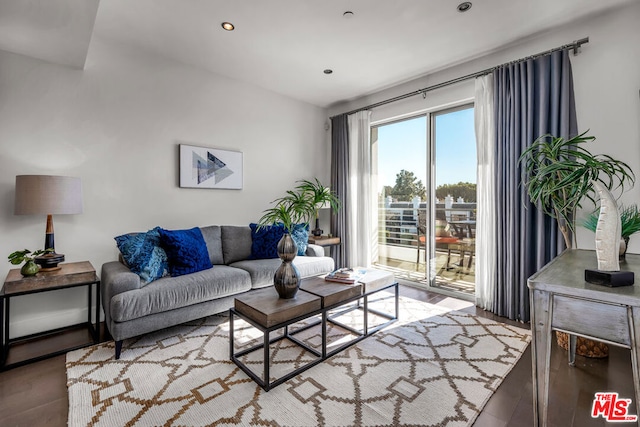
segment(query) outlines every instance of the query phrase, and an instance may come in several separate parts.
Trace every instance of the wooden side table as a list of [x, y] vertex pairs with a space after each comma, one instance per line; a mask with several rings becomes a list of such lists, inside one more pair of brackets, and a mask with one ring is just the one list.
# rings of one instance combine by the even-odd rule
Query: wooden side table
[[[10, 270], [0, 292], [0, 342], [1, 346], [0, 357], [0, 370], [5, 370], [48, 358], [95, 343], [99, 343], [100, 337], [99, 327], [100, 299], [100, 281], [91, 263], [87, 261], [60, 264], [61, 270], [49, 272], [40, 272], [35, 277], [24, 278], [20, 273], [20, 269], [14, 269]], [[10, 338], [9, 334], [10, 318], [10, 306], [11, 298], [37, 293], [66, 289], [87, 285], [88, 291], [87, 309], [88, 313], [87, 322], [55, 329], [17, 338]], [[93, 342], [62, 349], [54, 352], [23, 360], [10, 364], [5, 364], [12, 344], [55, 334], [68, 329], [75, 328], [80, 326], [87, 326]], [[95, 284], [95, 302], [92, 307], [93, 291]]]
[[340, 237], [334, 236], [330, 237], [326, 236], [316, 236], [310, 235], [308, 239], [308, 243], [313, 244], [324, 247], [329, 247], [330, 252], [330, 256], [335, 259], [334, 252], [334, 247], [340, 245], [341, 241]]
[[335, 236], [331, 237], [325, 236], [318, 236], [309, 235], [308, 243], [317, 245], [325, 247], [337, 246], [341, 243], [340, 238]]

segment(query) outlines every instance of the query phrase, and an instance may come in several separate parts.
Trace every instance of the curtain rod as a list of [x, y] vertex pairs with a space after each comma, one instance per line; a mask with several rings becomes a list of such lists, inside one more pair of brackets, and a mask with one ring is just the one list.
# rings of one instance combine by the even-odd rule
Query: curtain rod
[[425, 97], [427, 92], [484, 75], [488, 74], [499, 68], [528, 60], [537, 58], [558, 51], [569, 50], [573, 50], [575, 55], [577, 55], [581, 46], [589, 42], [589, 38], [585, 37], [568, 44], [516, 60], [512, 61], [496, 66], [477, 72], [453, 79], [398, 96], [356, 109], [330, 117], [332, 119], [343, 114], [349, 115], [354, 113], [371, 109], [411, 97], [418, 95]]

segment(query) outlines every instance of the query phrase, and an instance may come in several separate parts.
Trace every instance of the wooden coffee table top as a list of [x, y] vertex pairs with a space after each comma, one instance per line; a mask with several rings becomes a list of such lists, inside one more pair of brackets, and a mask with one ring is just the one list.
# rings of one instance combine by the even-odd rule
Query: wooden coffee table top
[[302, 279], [300, 283], [300, 289], [304, 291], [320, 297], [322, 301], [322, 308], [335, 305], [350, 298], [358, 296], [362, 294], [362, 286], [360, 283], [350, 284], [345, 284], [326, 281], [321, 277], [313, 277]]
[[321, 309], [321, 298], [315, 295], [306, 292], [298, 291], [293, 299], [281, 299], [273, 287], [263, 289], [258, 290], [241, 295], [235, 298], [234, 306], [235, 310], [256, 322], [264, 328], [269, 328], [276, 325]]

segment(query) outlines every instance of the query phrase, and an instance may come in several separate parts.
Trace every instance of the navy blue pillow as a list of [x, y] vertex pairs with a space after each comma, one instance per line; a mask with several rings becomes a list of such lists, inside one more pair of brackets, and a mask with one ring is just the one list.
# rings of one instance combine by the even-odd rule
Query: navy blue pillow
[[168, 274], [168, 261], [166, 253], [160, 246], [160, 241], [159, 226], [145, 233], [135, 233], [118, 236], [114, 238], [125, 262], [132, 272], [140, 276], [143, 285], [147, 284]]
[[252, 223], [250, 224], [252, 239], [251, 254], [250, 259], [263, 259], [278, 258], [277, 249], [277, 245], [285, 232], [284, 225], [280, 223], [272, 225], [266, 225], [259, 228], [258, 224]]
[[303, 256], [305, 255], [308, 243], [309, 231], [309, 224], [295, 224], [293, 229], [291, 235], [298, 249], [297, 256]]
[[211, 268], [213, 267], [210, 260], [206, 244], [201, 231], [198, 227], [186, 230], [171, 230], [159, 229], [161, 244], [167, 255], [170, 275], [175, 277]]

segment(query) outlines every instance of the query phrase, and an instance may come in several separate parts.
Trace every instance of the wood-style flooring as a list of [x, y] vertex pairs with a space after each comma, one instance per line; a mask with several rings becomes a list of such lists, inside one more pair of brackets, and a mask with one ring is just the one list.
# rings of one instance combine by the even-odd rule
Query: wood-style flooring
[[[617, 391], [621, 397], [634, 399], [629, 350], [611, 347], [609, 357], [605, 359], [589, 359], [577, 356], [576, 367], [569, 367], [566, 361], [566, 352], [553, 343], [549, 425], [553, 427], [581, 427], [610, 425], [601, 418], [593, 420], [590, 416], [594, 393], [601, 391]], [[65, 355], [61, 355], [42, 361], [0, 372], [0, 427], [18, 426], [65, 426], [67, 421], [68, 402], [66, 386]], [[531, 366], [531, 352], [529, 348], [490, 399], [473, 426], [479, 427], [516, 427], [533, 425]], [[58, 346], [68, 346], [88, 340], [88, 335], [84, 330], [67, 332], [43, 341], [29, 343], [12, 348], [10, 355], [14, 361], [18, 356], [27, 357], [54, 349]], [[432, 303], [455, 307], [463, 305], [460, 301], [438, 294], [406, 286], [401, 286], [401, 295]], [[474, 307], [467, 307], [462, 310], [522, 327], [529, 326], [501, 318]], [[638, 414], [634, 401], [629, 414]]]

